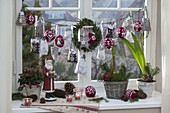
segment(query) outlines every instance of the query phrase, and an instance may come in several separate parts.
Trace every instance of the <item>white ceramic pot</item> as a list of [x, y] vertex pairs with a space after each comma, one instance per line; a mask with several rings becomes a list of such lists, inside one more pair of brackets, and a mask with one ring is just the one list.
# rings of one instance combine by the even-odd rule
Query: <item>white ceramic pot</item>
[[143, 92], [147, 94], [147, 98], [151, 98], [152, 97], [152, 93], [154, 89], [154, 86], [155, 82], [149, 82], [137, 81], [138, 86], [139, 90], [143, 90]]
[[41, 84], [37, 87], [36, 85], [32, 85], [32, 86], [31, 90], [27, 84], [23, 91], [23, 94], [26, 96], [33, 95], [31, 94], [36, 94], [38, 97], [39, 98], [41, 90]]

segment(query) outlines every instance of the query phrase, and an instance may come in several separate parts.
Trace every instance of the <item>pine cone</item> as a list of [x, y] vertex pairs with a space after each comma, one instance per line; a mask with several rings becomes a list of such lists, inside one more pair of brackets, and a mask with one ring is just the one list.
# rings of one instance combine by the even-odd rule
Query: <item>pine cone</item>
[[145, 94], [142, 90], [133, 90], [137, 93], [137, 97], [140, 99], [144, 99], [147, 98], [146, 92]]
[[73, 89], [75, 88], [74, 84], [73, 84], [69, 82], [65, 83], [65, 86], [64, 86], [66, 94], [73, 94]]

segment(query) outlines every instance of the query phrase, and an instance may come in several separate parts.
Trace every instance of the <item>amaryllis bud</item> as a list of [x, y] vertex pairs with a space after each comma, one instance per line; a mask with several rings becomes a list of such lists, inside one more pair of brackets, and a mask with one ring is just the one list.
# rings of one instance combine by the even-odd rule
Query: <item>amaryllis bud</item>
[[103, 77], [104, 82], [105, 81], [108, 81], [112, 79], [112, 74], [108, 73], [105, 73]]

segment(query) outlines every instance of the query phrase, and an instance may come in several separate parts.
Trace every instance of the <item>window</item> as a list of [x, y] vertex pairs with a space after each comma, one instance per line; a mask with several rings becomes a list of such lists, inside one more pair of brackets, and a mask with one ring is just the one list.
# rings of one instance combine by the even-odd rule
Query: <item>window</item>
[[[116, 22], [116, 27], [120, 26], [125, 18], [130, 14], [130, 10], [133, 16], [132, 19], [133, 21], [137, 20], [139, 16], [141, 17], [145, 16], [143, 12], [138, 13], [138, 10], [144, 7], [145, 0], [104, 0], [106, 1], [100, 0], [24, 0], [24, 2], [23, 3], [27, 5], [27, 9], [30, 11], [35, 12], [41, 12], [41, 13], [45, 19], [45, 25], [46, 25], [50, 24], [51, 28], [56, 31], [56, 35], [60, 35], [64, 36], [65, 35], [65, 31], [68, 27], [67, 25], [75, 24], [78, 18], [82, 18], [85, 17], [90, 18], [94, 21], [99, 25], [102, 20], [106, 23], [112, 20], [112, 21]], [[65, 83], [61, 81], [74, 81], [76, 85], [77, 84], [79, 85], [92, 84], [92, 80], [96, 80], [98, 72], [98, 67], [99, 63], [95, 56], [96, 56], [97, 50], [91, 53], [86, 53], [87, 59], [88, 68], [87, 69], [87, 75], [85, 76], [80, 75], [78, 76], [74, 74], [74, 72], [75, 64], [71, 64], [66, 62], [68, 50], [70, 46], [70, 45], [65, 48], [60, 49], [61, 53], [58, 57], [58, 62], [54, 63], [55, 70], [58, 75], [60, 75], [56, 81], [60, 81], [55, 83]], [[119, 52], [119, 56], [117, 58], [117, 62], [122, 61], [120, 56], [124, 55], [126, 60], [130, 65], [129, 70], [133, 70], [139, 75], [139, 71], [137, 67], [137, 64], [134, 63], [134, 60], [131, 55], [129, 55], [125, 49], [127, 48], [124, 46], [120, 41], [119, 45], [120, 45], [119, 49], [123, 49], [123, 53]], [[107, 24], [103, 24], [104, 28], [105, 30], [107, 25]], [[52, 48], [53, 44], [54, 43], [52, 43], [48, 45]], [[30, 40], [31, 37], [28, 37], [27, 41], [31, 41]], [[107, 51], [108, 57], [110, 53], [108, 49]], [[24, 32], [24, 27], [23, 29], [23, 34]], [[131, 69], [132, 67], [136, 67], [132, 69]], [[30, 32], [33, 34], [33, 31]], [[36, 56], [37, 58], [40, 56]], [[58, 84], [55, 86], [59, 86]], [[39, 5], [36, 4], [39, 3]], [[130, 60], [128, 59], [131, 58]]]
[[[107, 33], [107, 27], [110, 23], [111, 22], [115, 24], [116, 28], [120, 27], [127, 18], [131, 18], [131, 23], [132, 25], [133, 21], [142, 21], [141, 17], [142, 18], [144, 17], [144, 13], [142, 12], [138, 12], [139, 9], [137, 8], [143, 8], [144, 6], [145, 1], [143, 0], [108, 0], [104, 3], [100, 3], [103, 1], [97, 0], [93, 0], [92, 16], [93, 20], [99, 23], [102, 21], [103, 21], [103, 33], [104, 39]], [[122, 40], [114, 41], [115, 45], [116, 43], [117, 51], [116, 60], [117, 68], [119, 68], [121, 64], [125, 64], [127, 66], [127, 70], [133, 72], [133, 74], [131, 78], [139, 78], [140, 74], [141, 73], [139, 68], [138, 65], [130, 52], [127, 48], [121, 41]], [[100, 71], [99, 67], [98, 69], [100, 62], [96, 57], [97, 53], [97, 50], [93, 52], [92, 59], [92, 70], [91, 79], [94, 80], [96, 79], [99, 74], [100, 76]], [[106, 50], [105, 52], [106, 56], [106, 62], [111, 62], [111, 52], [110, 50]], [[133, 30], [132, 31], [137, 35], [139, 34]], [[115, 39], [116, 37], [114, 33], [113, 34], [113, 38]], [[115, 32], [115, 29], [112, 31]]]

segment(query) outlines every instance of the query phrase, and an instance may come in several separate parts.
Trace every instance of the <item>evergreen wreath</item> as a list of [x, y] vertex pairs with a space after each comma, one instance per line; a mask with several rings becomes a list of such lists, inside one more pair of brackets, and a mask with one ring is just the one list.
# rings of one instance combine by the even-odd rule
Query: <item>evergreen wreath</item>
[[[76, 24], [74, 30], [73, 28], [74, 36], [72, 39], [73, 44], [74, 44], [77, 49], [82, 50], [85, 52], [88, 52], [94, 50], [99, 44], [102, 38], [101, 31], [99, 27], [97, 26], [96, 25], [93, 21], [87, 18], [83, 18], [82, 20], [78, 20], [80, 21]], [[95, 34], [96, 39], [94, 43], [93, 44], [89, 44], [89, 48], [88, 49], [86, 48], [80, 48], [81, 44], [82, 43], [78, 41], [78, 33], [79, 29], [80, 29], [84, 26], [93, 26], [93, 28], [92, 29]]]

